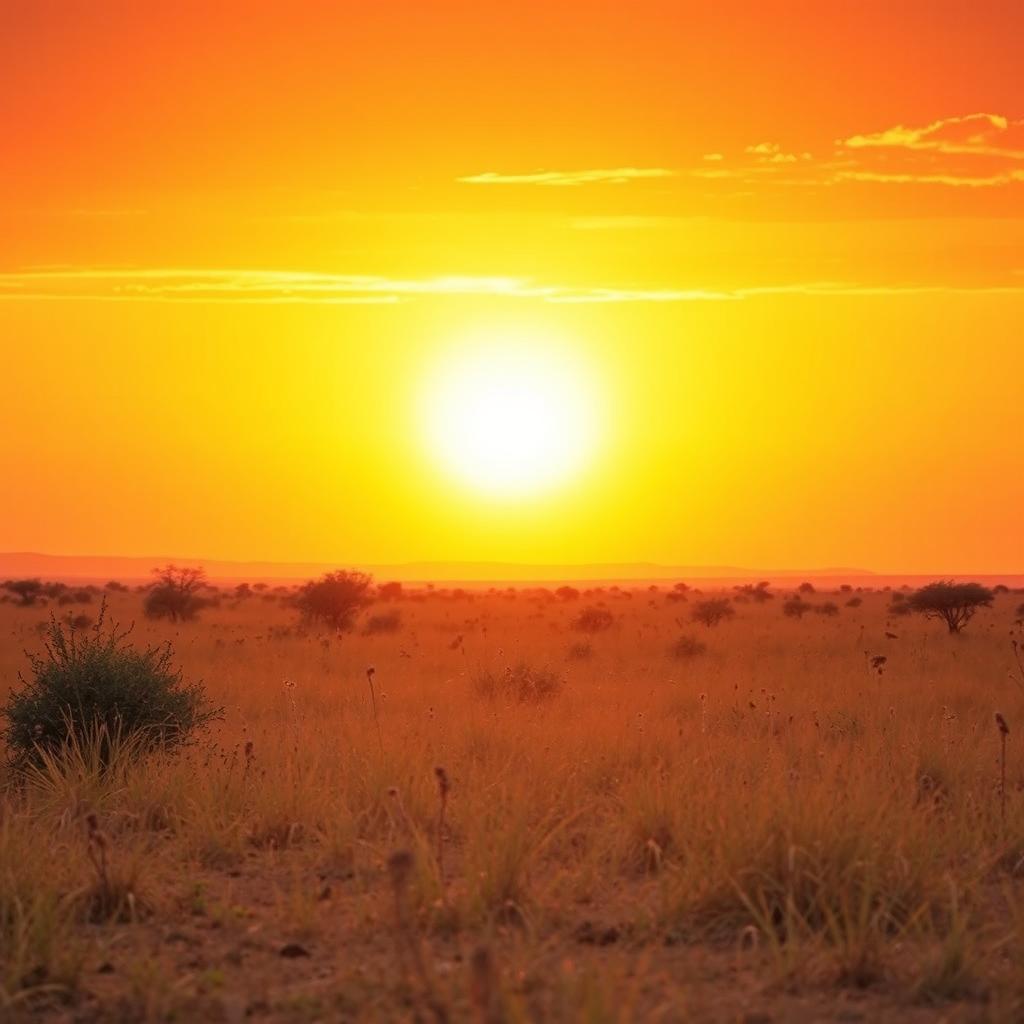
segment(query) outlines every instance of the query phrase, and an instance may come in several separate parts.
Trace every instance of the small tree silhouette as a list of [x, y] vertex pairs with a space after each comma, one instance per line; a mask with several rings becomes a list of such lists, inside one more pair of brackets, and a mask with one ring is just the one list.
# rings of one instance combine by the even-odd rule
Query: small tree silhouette
[[3, 588], [15, 596], [18, 600], [19, 607], [32, 607], [44, 594], [44, 587], [39, 579], [22, 579], [20, 580], [8, 580], [3, 584]]
[[373, 583], [372, 576], [363, 572], [339, 570], [307, 583], [297, 592], [294, 602], [306, 622], [320, 623], [339, 632], [350, 630], [360, 610], [371, 603], [370, 590]]
[[946, 623], [949, 634], [960, 633], [980, 607], [991, 607], [994, 595], [992, 590], [977, 583], [956, 583], [951, 580], [941, 580], [929, 584], [912, 593], [907, 601], [907, 607], [929, 618], [940, 619]]
[[786, 600], [782, 607], [783, 613], [788, 617], [799, 619], [806, 613], [812, 609], [812, 604], [797, 596], [793, 596]]
[[157, 579], [147, 593], [144, 604], [144, 611], [147, 617], [155, 619], [168, 618], [173, 622], [192, 620], [208, 602], [199, 594], [207, 585], [206, 572], [200, 567], [179, 567], [172, 564], [152, 570]]
[[691, 618], [709, 628], [716, 626], [722, 621], [735, 615], [735, 608], [726, 597], [704, 600], [696, 604], [691, 612]]

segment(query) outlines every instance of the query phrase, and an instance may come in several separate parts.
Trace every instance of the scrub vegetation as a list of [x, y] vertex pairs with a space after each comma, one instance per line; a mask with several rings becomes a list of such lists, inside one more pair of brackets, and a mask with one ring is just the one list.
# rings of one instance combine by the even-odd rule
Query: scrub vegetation
[[303, 587], [204, 585], [194, 615], [147, 617], [151, 589], [117, 586], [93, 589], [95, 625], [71, 627], [52, 584], [8, 586], [0, 610], [0, 701], [6, 708], [7, 764], [0, 787], [0, 1019], [65, 1022], [262, 1021], [1018, 1021], [1024, 1018], [1024, 675], [1019, 592], [970, 592], [973, 614], [954, 631], [927, 616], [937, 597], [866, 588], [824, 589], [671, 587], [459, 590], [388, 585], [343, 573]]

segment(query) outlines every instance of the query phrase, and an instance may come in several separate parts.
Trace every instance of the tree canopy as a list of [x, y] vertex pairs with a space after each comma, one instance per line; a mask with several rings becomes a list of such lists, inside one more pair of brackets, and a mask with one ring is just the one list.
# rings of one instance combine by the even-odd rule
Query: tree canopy
[[991, 606], [994, 595], [992, 590], [978, 583], [957, 583], [951, 580], [941, 580], [926, 585], [911, 594], [906, 603], [912, 610], [930, 618], [940, 619], [946, 623], [949, 633], [959, 633], [971, 619], [979, 608]]

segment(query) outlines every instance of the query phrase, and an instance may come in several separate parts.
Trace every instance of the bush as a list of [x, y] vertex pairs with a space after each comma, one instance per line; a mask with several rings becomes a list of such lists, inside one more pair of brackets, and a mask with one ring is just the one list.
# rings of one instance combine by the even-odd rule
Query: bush
[[557, 588], [554, 592], [556, 597], [564, 601], [578, 600], [581, 592], [574, 586], [564, 585]]
[[725, 619], [733, 617], [736, 613], [734, 607], [727, 598], [702, 600], [692, 609], [691, 618], [709, 628], [716, 626]]
[[147, 617], [154, 619], [168, 618], [173, 622], [193, 620], [201, 609], [208, 603], [199, 593], [208, 584], [203, 568], [180, 568], [171, 564], [161, 569], [153, 569], [158, 581], [149, 589], [144, 602], [144, 611]]
[[591, 658], [593, 654], [593, 649], [590, 643], [576, 643], [569, 646], [567, 653], [567, 657], [571, 660], [587, 660]]
[[794, 596], [786, 600], [782, 606], [783, 612], [787, 617], [801, 619], [803, 615], [812, 609], [811, 604], [798, 597]]
[[856, 608], [862, 606], [862, 598], [855, 596], [846, 601], [846, 607]]
[[770, 585], [769, 581], [761, 581], [755, 585], [751, 584], [737, 585], [733, 587], [739, 596], [753, 600], [758, 603], [762, 603], [774, 599], [774, 595], [768, 589]]
[[673, 657], [681, 659], [687, 659], [696, 657], [705, 653], [707, 649], [706, 644], [691, 635], [681, 635], [670, 648], [670, 652]]
[[820, 604], [814, 607], [814, 612], [820, 615], [831, 617], [839, 615], [839, 608], [836, 603], [827, 601]]
[[103, 613], [88, 634], [66, 628], [53, 617], [45, 631], [44, 654], [30, 654], [31, 678], [20, 677], [24, 688], [11, 694], [0, 714], [6, 722], [3, 732], [15, 768], [41, 763], [44, 754], [58, 753], [75, 742], [84, 743], [91, 736], [133, 738], [140, 751], [177, 748], [222, 712], [209, 704], [201, 683], [184, 684], [179, 670], [173, 669], [171, 644], [139, 650], [127, 643], [128, 631], [104, 627]]
[[370, 603], [370, 590], [373, 581], [371, 576], [362, 572], [342, 570], [327, 574], [317, 580], [306, 583], [298, 592], [294, 601], [305, 622], [322, 624], [339, 632], [350, 630], [359, 612]]
[[475, 677], [474, 686], [478, 694], [489, 699], [497, 698], [524, 703], [536, 703], [552, 698], [561, 690], [564, 684], [562, 678], [556, 673], [547, 669], [535, 669], [522, 661], [514, 666], [507, 666], [503, 671], [496, 673], [489, 669], [483, 670]]
[[19, 580], [7, 580], [2, 587], [18, 599], [18, 605], [22, 607], [32, 607], [44, 594], [44, 586], [39, 579], [23, 579]]
[[582, 610], [571, 622], [571, 627], [576, 631], [593, 634], [610, 629], [614, 623], [614, 618], [608, 610], [594, 606], [590, 606]]
[[390, 611], [369, 616], [364, 623], [363, 632], [367, 635], [372, 635], [397, 632], [401, 626], [401, 617], [399, 611]]

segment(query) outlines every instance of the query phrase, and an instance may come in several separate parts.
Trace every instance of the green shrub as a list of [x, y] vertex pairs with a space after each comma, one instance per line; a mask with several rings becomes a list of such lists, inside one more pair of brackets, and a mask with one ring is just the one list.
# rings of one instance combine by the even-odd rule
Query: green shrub
[[88, 633], [72, 630], [53, 618], [45, 631], [44, 654], [30, 654], [30, 679], [18, 674], [24, 686], [11, 694], [0, 714], [4, 720], [3, 735], [13, 767], [40, 764], [45, 754], [57, 753], [103, 728], [109, 736], [139, 737], [139, 751], [174, 749], [222, 713], [208, 702], [201, 683], [184, 684], [179, 670], [173, 669], [171, 644], [139, 650], [127, 642], [128, 632], [113, 626], [105, 629], [103, 613]]

